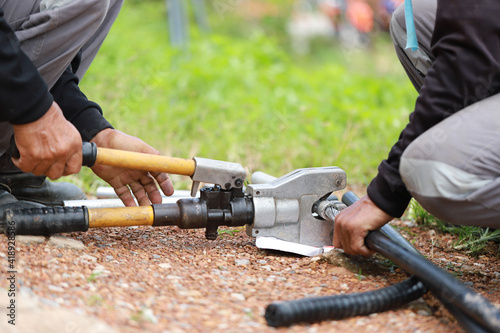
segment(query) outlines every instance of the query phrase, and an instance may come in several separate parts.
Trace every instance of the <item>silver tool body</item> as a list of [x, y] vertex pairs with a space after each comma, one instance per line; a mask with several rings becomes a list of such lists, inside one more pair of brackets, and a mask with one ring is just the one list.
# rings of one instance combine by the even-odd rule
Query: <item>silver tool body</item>
[[254, 208], [254, 219], [252, 225], [247, 225], [247, 234], [252, 237], [273, 237], [290, 242], [313, 246], [331, 246], [333, 233], [333, 222], [314, 215], [314, 205], [326, 198], [334, 191], [342, 190], [346, 185], [346, 173], [338, 167], [321, 167], [319, 168], [311, 168], [299, 169], [265, 184], [254, 184], [246, 186], [246, 194], [252, 197]]

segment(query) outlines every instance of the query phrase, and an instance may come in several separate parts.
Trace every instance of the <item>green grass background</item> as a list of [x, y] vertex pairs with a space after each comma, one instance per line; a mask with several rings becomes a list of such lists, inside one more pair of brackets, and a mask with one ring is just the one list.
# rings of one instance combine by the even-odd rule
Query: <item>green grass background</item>
[[[210, 32], [201, 31], [190, 14], [189, 43], [180, 49], [170, 46], [165, 0], [128, 0], [93, 64], [81, 83], [81, 87], [88, 97], [101, 105], [107, 118], [117, 129], [143, 139], [165, 155], [186, 158], [197, 156], [240, 163], [250, 174], [257, 170], [280, 176], [299, 168], [329, 166], [338, 166], [346, 171], [349, 185], [367, 185], [376, 174], [378, 164], [385, 158], [407, 122], [417, 95], [399, 63], [387, 32], [375, 33], [370, 47], [349, 50], [337, 41], [319, 38], [312, 40], [312, 53], [300, 56], [292, 52], [286, 26], [293, 7], [294, 0], [270, 0], [263, 2], [274, 9], [255, 16], [242, 6], [243, 0], [206, 0]], [[488, 242], [500, 240], [500, 232], [476, 227], [452, 226], [436, 219], [413, 202], [405, 218], [458, 236], [455, 246], [475, 255], [482, 252]], [[76, 183], [91, 194], [104, 183], [88, 169], [83, 169], [78, 175], [63, 178]], [[191, 185], [190, 178], [173, 175], [175, 189], [188, 189]]]
[[[362, 49], [347, 49], [335, 41], [315, 40], [310, 55], [299, 56], [291, 52], [289, 38], [285, 29], [291, 9], [290, 1], [272, 1], [279, 13], [251, 19], [240, 14], [237, 1], [229, 0], [206, 1], [211, 31], [202, 33], [191, 15], [189, 44], [181, 49], [170, 46], [165, 1], [126, 1], [122, 11], [89, 71], [81, 82], [81, 87], [88, 97], [101, 105], [108, 120], [118, 129], [143, 139], [166, 155], [187, 158], [197, 156], [240, 163], [251, 172], [258, 170], [277, 176], [305, 167], [338, 166], [346, 170], [349, 184], [365, 184], [376, 175], [376, 169], [406, 124], [417, 96], [399, 63], [387, 32], [378, 33], [370, 47]], [[88, 170], [83, 170], [77, 178], [88, 188], [102, 183]], [[175, 188], [188, 188], [189, 182], [184, 179], [176, 178]]]

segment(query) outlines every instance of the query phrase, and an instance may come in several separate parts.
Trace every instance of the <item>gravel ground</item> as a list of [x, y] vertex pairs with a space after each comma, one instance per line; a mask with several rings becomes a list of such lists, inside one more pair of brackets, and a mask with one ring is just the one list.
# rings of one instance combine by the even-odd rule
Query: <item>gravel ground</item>
[[[369, 260], [332, 253], [311, 258], [255, 248], [253, 239], [247, 236], [243, 229], [224, 229], [216, 241], [205, 240], [203, 230], [181, 230], [175, 227], [154, 228], [150, 227], [93, 229], [85, 233], [74, 233], [50, 238], [25, 236], [18, 236], [16, 240], [16, 326], [8, 325], [9, 282], [7, 240], [5, 235], [0, 235], [0, 258], [1, 264], [0, 304], [5, 314], [1, 316], [0, 332], [202, 332], [435, 332], [461, 332], [460, 327], [435, 298], [429, 295], [397, 310], [362, 317], [275, 329], [267, 325], [263, 315], [267, 305], [274, 301], [299, 299], [305, 297], [344, 294], [378, 289], [406, 279], [408, 275], [399, 268], [392, 267], [381, 258], [373, 257]], [[447, 269], [498, 306], [500, 301], [500, 269], [495, 252], [475, 258], [451, 249], [452, 236], [438, 234], [423, 227], [405, 226], [420, 251], [436, 264]]]

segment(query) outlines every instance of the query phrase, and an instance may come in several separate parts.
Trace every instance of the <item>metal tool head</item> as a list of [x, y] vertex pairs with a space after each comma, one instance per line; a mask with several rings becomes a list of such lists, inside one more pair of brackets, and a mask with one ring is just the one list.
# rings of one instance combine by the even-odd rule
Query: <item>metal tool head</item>
[[197, 157], [192, 158], [196, 164], [195, 171], [191, 178], [192, 178], [193, 182], [191, 190], [191, 196], [195, 197], [201, 182], [219, 185], [222, 189], [229, 190], [232, 188], [242, 188], [244, 184], [246, 173], [245, 169], [240, 164], [236, 163], [203, 158]]
[[324, 246], [331, 245], [333, 233], [333, 222], [324, 220], [313, 215], [313, 206], [320, 198], [325, 198], [333, 192], [345, 188], [346, 184], [346, 173], [338, 167], [322, 167], [316, 168], [298, 169], [267, 184], [253, 184], [246, 187], [246, 194], [253, 196], [254, 210], [254, 220], [252, 224], [247, 226], [247, 235], [254, 237], [269, 236], [290, 242], [313, 246]]

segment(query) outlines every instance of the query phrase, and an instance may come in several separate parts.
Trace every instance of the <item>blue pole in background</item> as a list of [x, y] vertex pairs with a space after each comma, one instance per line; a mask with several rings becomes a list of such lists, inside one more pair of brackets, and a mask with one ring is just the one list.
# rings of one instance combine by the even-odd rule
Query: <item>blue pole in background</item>
[[187, 43], [188, 39], [187, 26], [186, 13], [184, 5], [183, 0], [166, 0], [168, 21], [170, 38], [171, 45], [176, 46], [181, 46]]

